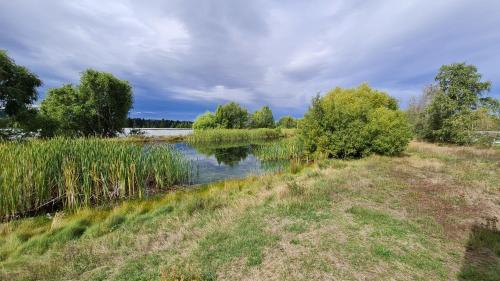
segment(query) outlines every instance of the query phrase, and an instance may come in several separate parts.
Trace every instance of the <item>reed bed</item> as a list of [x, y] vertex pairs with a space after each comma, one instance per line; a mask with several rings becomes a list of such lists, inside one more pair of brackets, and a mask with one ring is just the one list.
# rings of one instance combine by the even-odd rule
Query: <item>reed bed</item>
[[0, 218], [6, 219], [52, 206], [57, 208], [74, 209], [85, 206], [101, 204], [120, 199], [143, 197], [146, 192], [155, 188], [162, 188], [189, 182], [191, 178], [191, 163], [178, 151], [168, 145], [145, 146], [129, 142], [119, 142], [95, 138], [85, 139], [71, 139], [57, 138], [50, 140], [35, 140], [24, 142], [6, 142], [0, 143], [0, 161], [2, 165], [0, 169]]
[[195, 130], [194, 133], [187, 137], [190, 143], [206, 143], [213, 142], [211, 143], [224, 142], [248, 141], [261, 140], [271, 140], [280, 138], [283, 136], [280, 129], [272, 129], [263, 128], [259, 129], [217, 129]]
[[259, 146], [255, 151], [255, 155], [262, 160], [275, 160], [298, 159], [303, 157], [304, 148], [302, 143], [297, 137], [280, 140], [269, 144]]

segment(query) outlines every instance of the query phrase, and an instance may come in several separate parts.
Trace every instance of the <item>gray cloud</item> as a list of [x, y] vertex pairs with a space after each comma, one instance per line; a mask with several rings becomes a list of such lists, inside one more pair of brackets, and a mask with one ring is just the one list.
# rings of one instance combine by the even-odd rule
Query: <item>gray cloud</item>
[[310, 98], [318, 92], [323, 92], [337, 85], [347, 87], [367, 82], [390, 93], [404, 102], [431, 82], [440, 65], [457, 61], [466, 61], [477, 65], [486, 79], [492, 80], [494, 85], [499, 83], [500, 34], [497, 30], [500, 25], [500, 2], [493, 0], [478, 1], [454, 0], [432, 1], [400, 1], [392, 0], [370, 1], [216, 1], [151, 1], [143, 2], [128, 0], [105, 1], [90, 0], [82, 1], [0, 1], [0, 47], [8, 50], [18, 63], [23, 64], [39, 74], [48, 88], [71, 82], [76, 82], [81, 71], [90, 67], [111, 72], [133, 84], [136, 92], [136, 113], [150, 111], [165, 102], [165, 111], [182, 111], [185, 118], [193, 118], [197, 113], [220, 102], [234, 99], [252, 108], [268, 103], [280, 114], [291, 113], [298, 116], [306, 109]]

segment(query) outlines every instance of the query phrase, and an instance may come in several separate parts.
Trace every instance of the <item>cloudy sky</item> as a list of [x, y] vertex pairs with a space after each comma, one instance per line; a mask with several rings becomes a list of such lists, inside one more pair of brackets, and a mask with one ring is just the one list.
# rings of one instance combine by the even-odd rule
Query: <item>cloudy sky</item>
[[312, 96], [337, 86], [350, 87], [365, 82], [398, 98], [404, 108], [412, 95], [417, 95], [425, 85], [431, 83], [439, 67], [443, 64], [465, 61], [478, 67], [484, 78], [493, 82], [492, 96], [500, 97], [500, 0], [404, 0], [357, 1], [353, 0], [298, 1], [234, 0], [220, 1], [156, 0], [144, 1], [122, 0], [86, 0], [82, 1], [44, 0], [0, 0], [0, 49], [6, 49], [16, 63], [25, 65], [41, 77], [45, 85], [39, 90], [42, 99], [47, 88], [60, 86], [65, 83], [77, 83], [81, 71], [90, 68], [110, 72], [122, 79], [129, 80], [134, 88], [134, 107], [131, 116], [150, 118], [190, 119], [207, 110], [213, 110], [217, 104], [232, 100], [242, 103], [253, 110], [263, 105], [270, 105], [278, 117], [288, 114], [298, 117], [304, 113]]

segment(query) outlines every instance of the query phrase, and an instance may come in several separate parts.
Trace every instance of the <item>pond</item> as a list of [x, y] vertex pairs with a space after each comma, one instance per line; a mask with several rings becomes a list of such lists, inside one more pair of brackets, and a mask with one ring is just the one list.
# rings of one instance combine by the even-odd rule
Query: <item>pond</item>
[[241, 178], [252, 175], [261, 175], [267, 173], [280, 171], [287, 167], [289, 161], [262, 161], [255, 156], [254, 152], [260, 144], [241, 144], [209, 145], [193, 145], [186, 143], [177, 143], [172, 145], [182, 152], [188, 159], [192, 161], [193, 167], [195, 171], [195, 176], [193, 180], [193, 184], [200, 184], [214, 182], [232, 178]]

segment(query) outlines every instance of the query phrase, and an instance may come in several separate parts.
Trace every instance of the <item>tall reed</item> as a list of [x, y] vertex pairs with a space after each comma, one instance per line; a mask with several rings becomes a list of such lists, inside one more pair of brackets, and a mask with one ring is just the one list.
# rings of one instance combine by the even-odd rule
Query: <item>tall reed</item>
[[191, 143], [218, 142], [239, 141], [267, 140], [277, 139], [283, 136], [280, 129], [272, 129], [263, 128], [259, 129], [217, 129], [195, 130], [193, 134], [188, 137], [188, 141]]
[[262, 160], [279, 160], [294, 159], [298, 159], [302, 157], [304, 152], [304, 148], [302, 142], [296, 137], [284, 139], [274, 142], [267, 144], [261, 145], [253, 152], [257, 157]]
[[191, 163], [178, 151], [168, 145], [145, 146], [129, 142], [119, 142], [95, 138], [83, 139], [71, 139], [58, 138], [50, 140], [36, 140], [24, 142], [0, 142], [0, 218], [7, 218], [12, 216], [34, 211], [55, 204], [67, 209], [74, 209], [79, 207], [105, 203], [117, 199], [141, 197], [151, 188], [161, 188], [189, 182], [191, 178]]

